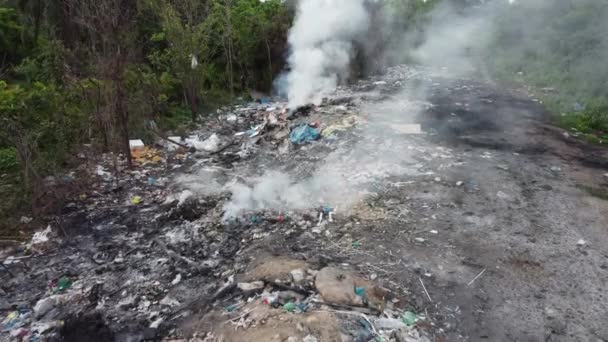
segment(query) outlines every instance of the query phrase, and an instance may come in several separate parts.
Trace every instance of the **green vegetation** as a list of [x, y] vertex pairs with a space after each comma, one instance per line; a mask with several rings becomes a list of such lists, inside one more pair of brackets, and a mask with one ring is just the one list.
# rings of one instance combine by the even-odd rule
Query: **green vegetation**
[[136, 137], [151, 141], [155, 133], [150, 128], [166, 133], [185, 132], [184, 128], [215, 106], [253, 90], [270, 91], [273, 76], [284, 68], [283, 59], [292, 13], [280, 0], [170, 0], [76, 0], [54, 1], [26, 0], [0, 0], [0, 195], [3, 199], [0, 209], [0, 228], [17, 224], [3, 219], [10, 214], [19, 214], [17, 208], [25, 212], [44, 207], [50, 189], [45, 177], [60, 175], [86, 143], [97, 152], [122, 152], [129, 156], [128, 140]]
[[489, 50], [489, 63], [495, 75], [503, 79], [522, 81], [539, 89], [539, 95], [556, 115], [556, 122], [567, 128], [573, 128], [599, 142], [608, 132], [608, 65], [604, 62], [608, 56], [608, 39], [606, 35], [608, 31], [608, 6], [606, 2], [590, 0], [568, 1], [564, 0], [553, 2], [548, 6], [539, 6], [533, 3], [521, 2], [505, 11], [505, 15], [500, 17], [497, 23], [493, 43]]
[[604, 200], [608, 201], [608, 190], [600, 188], [584, 185], [580, 185], [577, 187], [586, 192], [591, 196]]

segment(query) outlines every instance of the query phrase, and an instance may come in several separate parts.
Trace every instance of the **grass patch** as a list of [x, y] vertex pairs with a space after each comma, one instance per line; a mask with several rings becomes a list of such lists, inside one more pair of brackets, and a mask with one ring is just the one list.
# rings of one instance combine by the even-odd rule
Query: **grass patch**
[[590, 195], [597, 198], [608, 201], [608, 190], [601, 188], [594, 187], [585, 185], [578, 185], [577, 187], [582, 190], [586, 192]]

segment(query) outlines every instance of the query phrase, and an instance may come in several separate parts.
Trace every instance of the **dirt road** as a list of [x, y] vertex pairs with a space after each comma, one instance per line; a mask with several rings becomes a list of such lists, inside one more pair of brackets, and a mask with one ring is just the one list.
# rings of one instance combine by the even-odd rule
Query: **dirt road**
[[[435, 174], [401, 179], [416, 182], [380, 193], [377, 200], [390, 210], [386, 217], [358, 229], [359, 234], [353, 233], [354, 239], [365, 238], [375, 251], [377, 264], [395, 263], [400, 266], [387, 269], [395, 282], [409, 284], [422, 305], [437, 313], [448, 331], [455, 327], [456, 333], [448, 333], [448, 340], [461, 340], [520, 341], [607, 341], [608, 299], [605, 292], [608, 279], [608, 180], [606, 176], [607, 151], [580, 142], [547, 123], [547, 114], [541, 105], [523, 93], [499, 91], [492, 85], [470, 81], [433, 80], [430, 101], [435, 106], [419, 115], [425, 130], [434, 130], [436, 134], [410, 142], [416, 152], [411, 157], [422, 161]], [[417, 276], [424, 275], [426, 286], [434, 302], [427, 302]], [[402, 220], [394, 219], [396, 213], [407, 212]], [[394, 97], [384, 102], [395, 103]]]

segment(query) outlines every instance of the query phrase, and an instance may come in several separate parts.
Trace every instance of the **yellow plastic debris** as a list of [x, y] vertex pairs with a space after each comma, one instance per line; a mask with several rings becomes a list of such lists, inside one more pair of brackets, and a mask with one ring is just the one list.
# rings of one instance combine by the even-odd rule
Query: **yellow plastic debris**
[[326, 137], [337, 131], [343, 131], [348, 129], [352, 127], [357, 123], [356, 118], [352, 117], [349, 117], [345, 119], [340, 123], [334, 124], [324, 128], [321, 134], [324, 137]]
[[132, 196], [131, 202], [133, 205], [137, 205], [141, 203], [142, 199], [140, 196], [134, 196], [133, 198]]
[[146, 147], [140, 150], [132, 151], [132, 156], [135, 161], [136, 162], [142, 165], [153, 163], [158, 163], [164, 161], [161, 151], [154, 148]]

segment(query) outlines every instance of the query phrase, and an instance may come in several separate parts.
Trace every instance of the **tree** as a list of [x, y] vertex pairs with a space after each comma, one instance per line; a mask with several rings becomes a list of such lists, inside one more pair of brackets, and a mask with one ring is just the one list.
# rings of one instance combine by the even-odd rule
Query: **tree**
[[207, 43], [208, 36], [206, 31], [205, 22], [208, 12], [208, 2], [197, 0], [150, 0], [145, 4], [159, 14], [162, 24], [162, 32], [156, 35], [156, 38], [166, 40], [167, 46], [164, 53], [156, 52], [153, 57], [157, 68], [162, 72], [171, 72], [178, 79], [183, 91], [183, 97], [186, 103], [190, 107], [192, 120], [195, 121], [199, 112], [199, 106], [201, 99], [201, 91], [203, 87], [208, 60]]
[[102, 89], [98, 94], [103, 97], [104, 110], [100, 113], [104, 134], [110, 135], [108, 141], [118, 141], [117, 148], [126, 155], [128, 165], [132, 166], [132, 160], [129, 143], [129, 113], [127, 104], [128, 96], [126, 89], [125, 74], [134, 57], [135, 40], [133, 28], [137, 12], [136, 2], [128, 0], [65, 0], [71, 13], [73, 13], [75, 22], [86, 34], [87, 39], [84, 43], [90, 56], [94, 59], [93, 75], [99, 80], [99, 84]]
[[22, 36], [24, 32], [24, 28], [20, 23], [18, 14], [16, 10], [11, 8], [0, 7], [0, 76], [7, 70], [8, 66], [17, 62], [18, 62], [24, 52], [22, 48]]

